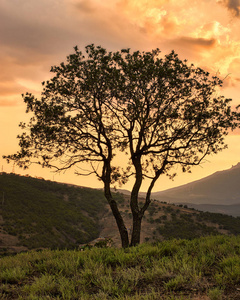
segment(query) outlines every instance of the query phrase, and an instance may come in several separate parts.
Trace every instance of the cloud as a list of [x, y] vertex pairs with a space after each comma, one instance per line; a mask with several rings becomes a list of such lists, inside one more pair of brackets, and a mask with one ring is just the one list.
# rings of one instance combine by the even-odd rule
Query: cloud
[[33, 90], [31, 86], [27, 86], [19, 83], [19, 79], [23, 82], [29, 82], [29, 80], [40, 82], [51, 76], [49, 72], [51, 65], [57, 64], [64, 60], [69, 51], [73, 51], [73, 47], [78, 44], [81, 34], [75, 25], [65, 6], [64, 1], [60, 0], [53, 0], [49, 1], [45, 0], [38, 1], [18, 0], [7, 1], [3, 0], [0, 3], [0, 64], [1, 68], [0, 77], [0, 95], [3, 95], [7, 98], [1, 100], [1, 106], [6, 106], [8, 101], [12, 105], [20, 103], [10, 100], [5, 96], [14, 95], [21, 98], [21, 93], [25, 93], [28, 90]]
[[[79, 41], [81, 42], [81, 46], [92, 43], [106, 47], [110, 50], [118, 50], [122, 48], [136, 47], [139, 49], [148, 44], [148, 39], [139, 27], [123, 9], [121, 3], [116, 0], [109, 1], [109, 0], [104, 1], [98, 0], [71, 0], [68, 4], [68, 8], [72, 15], [75, 21], [75, 25], [82, 37]], [[86, 42], [82, 45], [82, 40]]]
[[[4, 5], [6, 6], [0, 5], [0, 44], [9, 49], [15, 49], [15, 52], [22, 53], [26, 53], [25, 59], [30, 59], [34, 54], [39, 53], [45, 56], [51, 54], [64, 47], [66, 41], [72, 38], [74, 34], [74, 30], [70, 30], [67, 26], [63, 25], [65, 20], [68, 25], [68, 19], [66, 15], [61, 21], [57, 19], [53, 11], [48, 13], [48, 18], [46, 18], [45, 10], [41, 9], [37, 10], [38, 7], [34, 7], [33, 11], [29, 11], [20, 7], [17, 15], [15, 10], [11, 10], [11, 5]], [[49, 10], [54, 9], [50, 5]], [[45, 17], [41, 16], [43, 12]]]
[[80, 0], [82, 1], [77, 1], [73, 2], [73, 6], [75, 6], [75, 8], [81, 12], [87, 13], [88, 14], [96, 12], [96, 5], [95, 7], [91, 0], [87, 0]]
[[218, 3], [222, 4], [227, 7], [232, 14], [236, 17], [240, 17], [240, 0], [221, 0], [216, 2], [220, 2]]
[[[34, 90], [31, 81], [40, 82], [51, 76], [49, 72], [51, 65], [57, 64], [64, 60], [69, 53], [73, 52], [73, 48], [76, 44], [82, 49], [88, 44], [93, 43], [104, 46], [109, 50], [116, 50], [129, 47], [135, 50], [149, 50], [159, 47], [165, 55], [173, 49], [183, 57], [194, 63], [199, 63], [202, 67], [211, 66], [216, 69], [224, 67], [224, 72], [228, 72], [228, 68], [233, 56], [239, 49], [239, 42], [236, 38], [239, 28], [233, 24], [229, 25], [223, 22], [223, 12], [227, 16], [227, 10], [221, 5], [217, 5], [215, 1], [204, 0], [200, 1], [193, 0], [189, 6], [189, 0], [138, 0], [50, 0], [32, 1], [26, 0], [0, 0], [0, 63], [1, 67], [0, 80], [0, 95], [18, 95], [25, 92], [28, 88]], [[240, 1], [230, 1], [220, 0], [230, 7], [237, 7], [236, 3]], [[232, 27], [235, 26], [235, 35], [231, 34]], [[235, 73], [239, 72], [235, 67]], [[233, 76], [239, 77], [238, 73]]]
[[185, 46], [187, 47], [191, 46], [190, 47], [201, 49], [199, 48], [208, 49], [214, 47], [216, 43], [216, 39], [212, 38], [210, 39], [200, 38], [186, 37], [182, 37], [180, 38], [175, 40], [176, 42]]

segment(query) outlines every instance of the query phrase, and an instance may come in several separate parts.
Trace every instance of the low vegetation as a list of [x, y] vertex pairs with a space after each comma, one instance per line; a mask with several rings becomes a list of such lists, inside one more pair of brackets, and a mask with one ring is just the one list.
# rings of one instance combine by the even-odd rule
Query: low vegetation
[[[39, 179], [3, 173], [0, 178], [0, 255], [31, 249], [47, 248], [54, 249], [71, 249], [76, 248], [81, 244], [87, 244], [99, 237], [107, 237], [112, 239], [114, 246], [120, 246], [121, 244], [115, 221], [101, 190], [77, 187]], [[240, 235], [240, 218], [221, 214], [201, 212], [193, 209], [189, 209], [186, 205], [175, 205], [153, 200], [143, 219], [142, 226], [142, 242], [154, 242], [177, 238], [191, 239], [203, 236], [223, 234]], [[114, 194], [130, 233], [132, 223], [131, 212], [128, 205], [129, 198], [118, 193]], [[10, 244], [8, 238], [16, 240]], [[140, 200], [140, 206], [144, 203]]]
[[177, 239], [155, 243], [146, 243], [139, 246], [125, 249], [109, 248], [93, 248], [82, 251], [72, 250], [54, 250], [32, 251], [2, 258], [0, 262], [0, 299], [94, 299], [144, 299], [211, 299], [240, 299], [240, 237], [232, 236], [210, 236], [191, 240]]
[[144, 239], [147, 241], [156, 241], [176, 238], [191, 239], [204, 236], [221, 234], [240, 235], [240, 217], [233, 217], [228, 215], [217, 213], [203, 212], [188, 208], [186, 205], [182, 205], [178, 206], [173, 204], [168, 204], [165, 202], [154, 201], [151, 205], [147, 214], [146, 221], [151, 224], [155, 228], [149, 238]]
[[[81, 243], [86, 243], [98, 237], [99, 235], [99, 220], [101, 216], [106, 209], [106, 201], [102, 191], [98, 190], [66, 185], [34, 178], [20, 176], [13, 174], [3, 174], [0, 175], [0, 190], [2, 198], [1, 200], [0, 211], [3, 221], [1, 225], [2, 231], [9, 234], [17, 237], [19, 245], [26, 247], [29, 249], [42, 247], [55, 248], [72, 248]], [[0, 238], [0, 246], [1, 244], [1, 236]]]

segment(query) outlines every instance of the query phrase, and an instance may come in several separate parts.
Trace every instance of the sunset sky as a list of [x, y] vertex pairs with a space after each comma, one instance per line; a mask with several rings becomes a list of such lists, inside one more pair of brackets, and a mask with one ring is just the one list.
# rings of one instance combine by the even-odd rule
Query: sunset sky
[[[21, 95], [27, 91], [39, 96], [41, 90], [41, 82], [51, 77], [50, 67], [64, 61], [67, 55], [73, 53], [73, 47], [78, 45], [81, 50], [87, 45], [93, 43], [101, 46], [111, 51], [127, 48], [134, 50], [148, 51], [155, 48], [159, 48], [163, 55], [174, 49], [181, 59], [186, 59], [190, 62], [224, 79], [224, 85], [220, 93], [228, 98], [232, 98], [234, 106], [240, 104], [240, 0], [107, 0], [0, 0], [0, 139], [1, 143], [0, 152], [0, 171], [43, 177], [47, 179], [92, 187], [103, 187], [94, 177], [77, 177], [73, 171], [60, 175], [55, 175], [49, 170], [33, 167], [24, 172], [12, 164], [8, 164], [2, 159], [2, 155], [15, 153], [18, 149], [18, 141], [16, 137], [20, 131], [18, 125], [21, 121], [28, 121]], [[192, 168], [192, 174], [184, 174], [180, 172], [173, 182], [166, 178], [159, 179], [154, 191], [162, 190], [202, 178], [220, 170], [227, 169], [240, 162], [240, 136], [236, 133], [228, 136], [226, 140], [229, 146], [227, 150], [216, 155], [208, 157], [201, 167]], [[131, 189], [130, 183], [124, 188]], [[147, 188], [144, 184], [143, 191]]]

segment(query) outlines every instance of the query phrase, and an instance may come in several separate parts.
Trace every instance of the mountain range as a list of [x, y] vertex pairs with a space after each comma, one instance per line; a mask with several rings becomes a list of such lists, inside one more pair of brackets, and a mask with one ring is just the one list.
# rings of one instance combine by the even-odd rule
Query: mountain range
[[152, 198], [158, 200], [169, 203], [180, 204], [186, 204], [191, 207], [201, 210], [206, 211], [229, 214], [235, 216], [240, 216], [240, 162], [238, 164], [229, 169], [221, 171], [216, 172], [213, 174], [202, 179], [174, 188], [163, 191], [152, 193]]

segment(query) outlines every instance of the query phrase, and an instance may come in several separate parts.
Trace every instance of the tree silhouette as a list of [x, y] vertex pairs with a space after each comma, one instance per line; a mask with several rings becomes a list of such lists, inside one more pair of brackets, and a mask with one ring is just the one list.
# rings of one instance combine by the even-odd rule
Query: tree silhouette
[[[147, 52], [132, 52], [128, 49], [110, 53], [104, 48], [92, 45], [86, 46], [84, 54], [76, 46], [74, 54], [68, 56], [66, 62], [51, 68], [54, 76], [50, 81], [44, 82], [42, 96], [39, 100], [29, 93], [22, 95], [27, 106], [27, 112], [34, 113], [29, 124], [21, 123], [21, 127], [26, 131], [19, 137], [20, 152], [7, 156], [7, 160], [14, 160], [21, 167], [28, 167], [32, 162], [61, 171], [78, 166], [76, 173], [80, 175], [87, 175], [93, 173], [103, 182], [105, 195], [117, 223], [123, 247], [140, 243], [141, 221], [151, 201], [151, 191], [159, 177], [164, 174], [172, 178], [176, 175], [173, 170], [175, 165], [180, 165], [183, 172], [190, 172], [193, 165], [199, 165], [206, 156], [212, 153], [217, 153], [225, 148], [224, 138], [230, 129], [235, 129], [239, 124], [239, 112], [231, 110], [230, 104], [231, 100], [217, 95], [217, 89], [222, 86], [222, 81], [216, 76], [212, 77], [205, 71], [179, 59], [174, 51], [162, 58], [158, 49]], [[130, 200], [133, 221], [131, 241], [116, 202], [112, 197], [111, 188], [115, 183], [124, 184], [132, 175], [134, 179]], [[139, 205], [138, 198], [143, 179], [150, 180], [144, 204]], [[129, 164], [125, 168], [120, 160], [114, 159], [121, 151], [125, 154]], [[88, 163], [90, 171], [86, 172], [80, 169], [82, 163]]]

